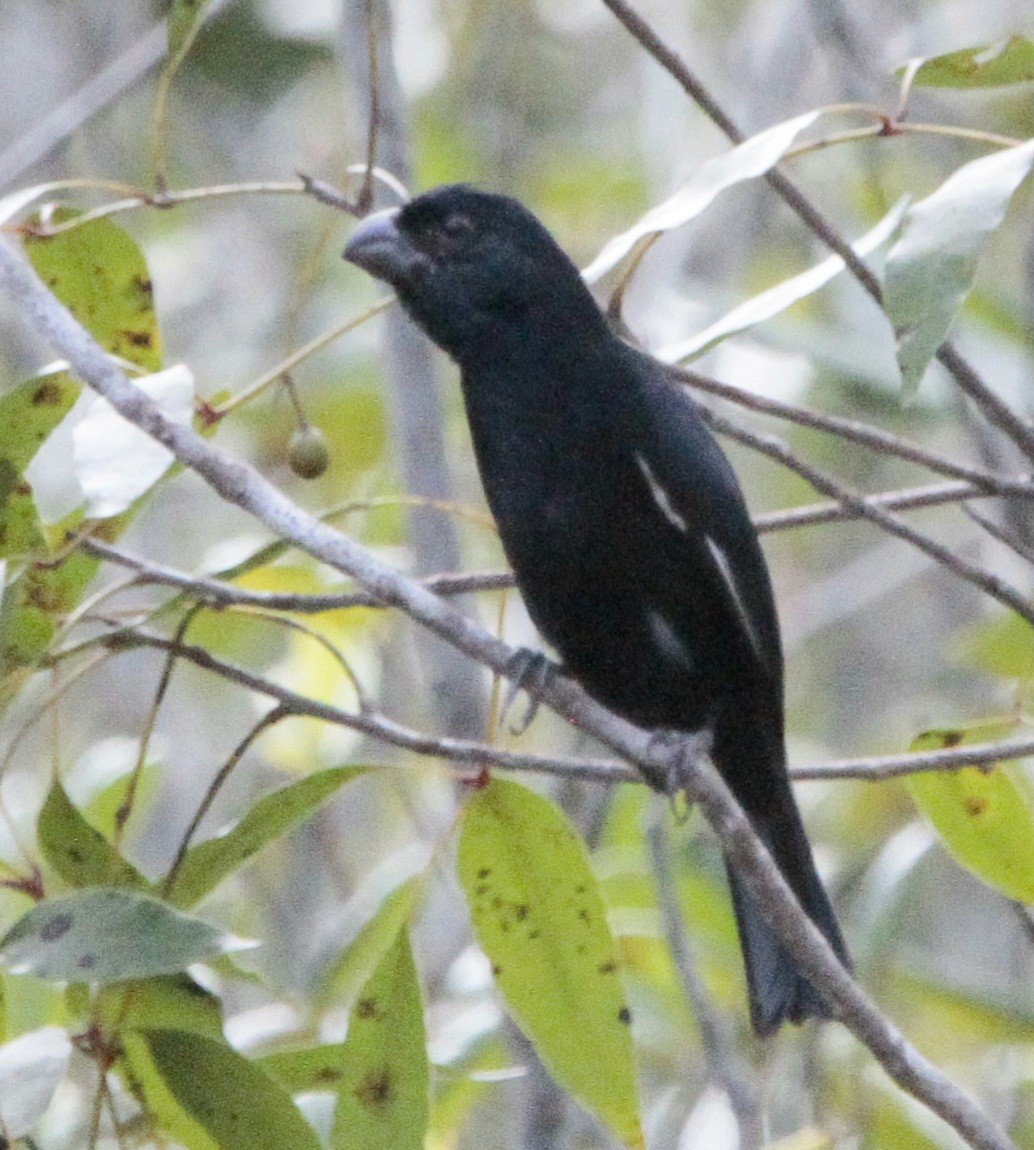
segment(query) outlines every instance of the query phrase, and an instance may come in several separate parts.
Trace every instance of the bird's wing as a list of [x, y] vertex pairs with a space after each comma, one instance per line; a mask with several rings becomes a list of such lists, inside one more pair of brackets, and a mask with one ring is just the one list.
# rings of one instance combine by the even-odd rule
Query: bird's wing
[[707, 567], [710, 585], [721, 589], [731, 616], [761, 665], [774, 680], [781, 681], [782, 658], [777, 618], [768, 570], [735, 473], [688, 397], [670, 383], [659, 366], [642, 356], [638, 365], [645, 382], [643, 390], [645, 413], [635, 447], [636, 463], [651, 497], [671, 528], [682, 536]]

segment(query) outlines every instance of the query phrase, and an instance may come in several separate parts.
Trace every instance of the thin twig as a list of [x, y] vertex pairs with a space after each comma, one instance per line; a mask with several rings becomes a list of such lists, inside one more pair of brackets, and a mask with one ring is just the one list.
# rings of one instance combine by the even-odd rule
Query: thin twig
[[548, 756], [510, 751], [472, 740], [430, 735], [398, 723], [372, 708], [365, 711], [351, 712], [293, 691], [244, 668], [217, 658], [204, 648], [189, 644], [179, 644], [165, 637], [131, 629], [117, 631], [99, 640], [115, 652], [147, 648], [173, 653], [176, 657], [248, 690], [256, 692], [276, 701], [281, 710], [292, 715], [312, 718], [350, 729], [413, 753], [446, 760], [479, 772], [485, 767], [514, 771], [529, 771], [608, 784], [643, 781], [641, 774], [618, 761]]
[[1007, 547], [1027, 563], [1034, 566], [1034, 549], [1011, 531], [1001, 525], [996, 523], [976, 508], [967, 503], [961, 508], [967, 516], [993, 538]]
[[[257, 591], [212, 578], [190, 575], [136, 556], [95, 539], [86, 538], [80, 544], [81, 549], [94, 556], [137, 572], [147, 582], [175, 587], [196, 598], [218, 605], [245, 605], [268, 609], [312, 614], [355, 607], [385, 607], [365, 591], [334, 592], [322, 594], [306, 594]], [[514, 586], [514, 579], [509, 571], [433, 575], [420, 581], [423, 586], [438, 595], [453, 596], [476, 592], [508, 590]]]
[[[986, 491], [974, 484], [960, 481], [892, 491], [860, 496], [866, 506], [894, 510], [909, 510], [960, 503], [976, 498], [995, 498], [1004, 493]], [[801, 506], [757, 515], [752, 520], [760, 534], [800, 527], [856, 520], [862, 517], [856, 509], [834, 501]], [[1034, 498], [1034, 485], [1024, 483], [1008, 494]], [[969, 512], [968, 506], [962, 509]]]
[[921, 465], [946, 476], [967, 481], [991, 493], [1008, 494], [1034, 493], [1034, 486], [1028, 476], [1001, 476], [971, 465], [960, 463], [879, 427], [783, 402], [700, 374], [687, 368], [670, 367], [671, 375], [692, 389], [715, 395], [739, 406], [855, 442], [883, 455], [893, 456]]
[[[287, 716], [289, 712], [282, 706], [277, 705], [258, 721], [238, 744], [213, 779], [184, 834], [173, 862], [162, 883], [161, 889], [163, 897], [168, 897], [174, 886], [177, 877], [185, 859], [191, 842], [200, 824], [223, 786], [246, 752], [259, 736]], [[170, 647], [170, 654], [179, 654], [174, 647]]]
[[[130, 774], [125, 796], [115, 814], [113, 844], [117, 851], [120, 847], [124, 829], [131, 815], [146, 762], [146, 758], [155, 727], [159, 711], [168, 691], [176, 661], [174, 649], [170, 649], [162, 669], [156, 691], [144, 723], [134, 766]], [[186, 612], [176, 628], [174, 639], [176, 645], [182, 644], [189, 628], [200, 608], [195, 604]]]
[[1020, 740], [977, 744], [890, 756], [874, 756], [798, 766], [791, 769], [791, 777], [796, 781], [847, 779], [875, 782], [930, 771], [953, 771], [969, 767], [988, 767], [999, 763], [1022, 759], [1034, 756], [1034, 738]]
[[1034, 605], [1028, 597], [993, 573], [954, 554], [951, 550], [908, 525], [902, 520], [798, 457], [783, 443], [775, 438], [747, 431], [709, 409], [700, 407], [700, 414], [715, 430], [777, 461], [803, 478], [819, 492], [837, 501], [860, 517], [872, 522], [885, 531], [908, 542], [962, 579], [970, 583], [1015, 612], [1034, 626]]

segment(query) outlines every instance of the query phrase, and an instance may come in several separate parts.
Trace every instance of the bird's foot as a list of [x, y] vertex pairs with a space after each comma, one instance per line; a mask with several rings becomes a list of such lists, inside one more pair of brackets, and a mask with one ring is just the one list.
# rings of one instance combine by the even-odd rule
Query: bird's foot
[[686, 780], [700, 758], [710, 756], [714, 741], [713, 726], [707, 725], [694, 732], [663, 730], [652, 733], [649, 743], [649, 753], [661, 760], [658, 769], [651, 773], [650, 784], [673, 800], [686, 791]]
[[[549, 687], [561, 669], [544, 654], [527, 648], [520, 648], [511, 659], [507, 672], [509, 683], [500, 711], [499, 722], [503, 723], [521, 690], [541, 691]], [[513, 735], [523, 735], [535, 718], [539, 705], [538, 699], [529, 694], [527, 709], [519, 720], [508, 727]]]

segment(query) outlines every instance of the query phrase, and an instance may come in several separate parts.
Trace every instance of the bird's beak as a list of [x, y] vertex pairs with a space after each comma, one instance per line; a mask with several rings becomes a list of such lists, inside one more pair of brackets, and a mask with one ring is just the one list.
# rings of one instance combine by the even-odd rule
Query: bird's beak
[[405, 283], [419, 265], [425, 262], [425, 258], [402, 233], [397, 226], [398, 207], [375, 213], [365, 218], [344, 249], [343, 258], [361, 268], [374, 277], [395, 286]]

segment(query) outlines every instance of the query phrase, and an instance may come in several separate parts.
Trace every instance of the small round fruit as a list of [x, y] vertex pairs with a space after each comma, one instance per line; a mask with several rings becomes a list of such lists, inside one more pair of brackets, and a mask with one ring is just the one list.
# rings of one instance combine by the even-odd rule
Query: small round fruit
[[329, 452], [325, 438], [320, 430], [309, 425], [296, 430], [290, 440], [288, 451], [288, 462], [293, 472], [301, 478], [310, 479], [317, 478], [325, 472], [330, 462]]

